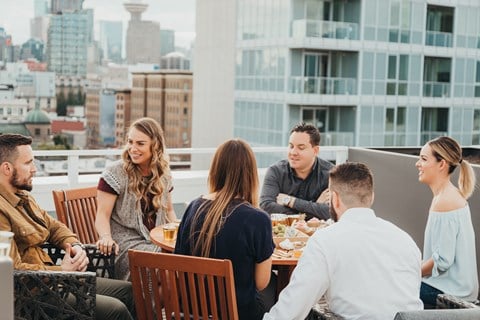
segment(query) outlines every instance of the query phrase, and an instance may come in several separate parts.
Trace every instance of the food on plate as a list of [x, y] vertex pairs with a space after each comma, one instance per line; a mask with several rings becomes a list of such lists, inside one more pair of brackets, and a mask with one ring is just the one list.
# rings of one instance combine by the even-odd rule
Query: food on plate
[[291, 250], [295, 249], [295, 244], [292, 242], [287, 238], [286, 239], [279, 243], [280, 248], [284, 249], [285, 250]]
[[279, 237], [284, 237], [285, 235], [286, 230], [286, 226], [282, 224], [278, 224], [273, 227], [273, 232], [274, 236]]

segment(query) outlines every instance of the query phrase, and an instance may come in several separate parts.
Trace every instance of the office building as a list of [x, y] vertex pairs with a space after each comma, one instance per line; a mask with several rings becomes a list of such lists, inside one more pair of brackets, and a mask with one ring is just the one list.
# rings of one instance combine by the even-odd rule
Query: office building
[[173, 30], [166, 29], [162, 29], [160, 31], [160, 35], [161, 39], [160, 41], [161, 55], [162, 57], [170, 53], [175, 51], [175, 31]]
[[131, 103], [130, 117], [132, 120], [147, 116], [156, 119], [161, 125], [164, 131], [166, 144], [168, 148], [184, 148], [191, 147], [192, 100], [192, 94], [193, 90], [192, 85], [193, 81], [192, 72], [180, 70], [164, 70], [157, 72], [133, 72], [133, 86], [131, 92]]
[[[73, 1], [67, 1], [61, 6], [61, 1], [58, 2], [52, 1], [52, 12], [58, 12], [50, 17], [50, 22], [48, 30], [48, 36], [46, 53], [47, 59], [48, 70], [54, 72], [58, 75], [67, 76], [76, 76], [85, 77], [87, 72], [88, 47], [92, 45], [93, 37], [93, 9], [88, 9], [82, 10], [81, 7], [83, 0], [79, 2]], [[64, 8], [65, 11], [54, 11]], [[80, 4], [80, 9], [77, 8]]]
[[117, 63], [121, 63], [122, 61], [123, 28], [121, 21], [100, 21], [100, 40], [99, 38], [100, 45], [103, 55], [103, 59], [109, 61]]
[[22, 43], [20, 54], [20, 59], [23, 60], [31, 59], [35, 59], [39, 62], [45, 61], [44, 60], [44, 44], [42, 40], [32, 38], [28, 40], [23, 44]]
[[115, 146], [119, 148], [123, 147], [126, 142], [126, 137], [127, 131], [131, 123], [131, 118], [130, 114], [131, 110], [131, 89], [120, 89], [115, 91], [115, 99], [116, 103], [115, 118]]
[[[465, 0], [434, 1], [418, 0], [325, 0], [321, 1], [299, 0], [230, 0], [217, 6], [217, 1], [197, 1], [197, 21], [194, 122], [193, 127], [194, 147], [204, 146], [208, 142], [218, 143], [203, 127], [220, 125], [220, 140], [233, 136], [241, 137], [258, 146], [266, 145], [287, 146], [290, 127], [301, 121], [314, 123], [322, 133], [322, 145], [369, 146], [418, 146], [439, 135], [450, 135], [465, 145], [480, 144], [480, 2]], [[204, 114], [222, 114], [217, 121]]]
[[70, 12], [81, 11], [82, 9], [83, 4], [84, 0], [51, 0], [51, 3], [50, 10], [52, 14], [59, 14], [67, 12]]

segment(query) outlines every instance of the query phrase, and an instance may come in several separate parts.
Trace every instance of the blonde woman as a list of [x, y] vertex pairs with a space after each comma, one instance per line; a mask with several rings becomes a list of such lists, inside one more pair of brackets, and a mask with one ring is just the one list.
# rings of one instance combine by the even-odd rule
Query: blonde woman
[[266, 287], [270, 280], [272, 262], [271, 258], [274, 248], [271, 221], [267, 213], [258, 208], [258, 177], [255, 157], [250, 147], [243, 140], [229, 140], [220, 146], [215, 153], [210, 169], [208, 178], [209, 194], [200, 197], [192, 201], [186, 210], [180, 225], [175, 249], [175, 253], [225, 259], [230, 259], [233, 265], [238, 309], [240, 319], [261, 319], [269, 307], [268, 303], [260, 297], [258, 292]]
[[172, 185], [167, 155], [165, 153], [165, 146], [163, 132], [158, 122], [151, 118], [142, 118], [135, 121], [128, 130], [127, 142], [122, 155], [122, 159], [105, 169], [101, 176], [98, 186], [97, 200], [98, 206], [95, 224], [99, 237], [97, 245], [102, 253], [110, 253], [115, 243], [116, 258], [115, 265], [117, 278], [125, 280], [129, 279], [128, 249], [133, 249], [151, 251], [159, 251], [160, 249], [150, 241], [149, 232], [155, 226], [176, 219], [171, 198]]
[[[475, 237], [470, 210], [467, 200], [472, 194], [475, 186], [475, 176], [472, 167], [462, 156], [462, 149], [456, 141], [449, 137], [440, 137], [426, 143], [421, 150], [419, 159], [416, 164], [419, 173], [418, 177], [419, 181], [429, 186], [433, 194], [433, 198], [430, 206], [428, 219], [425, 231], [422, 271], [423, 281], [421, 287], [421, 298], [427, 307], [435, 307], [437, 294], [447, 293], [469, 301], [477, 300], [478, 290], [478, 283], [475, 246]], [[455, 169], [459, 170], [458, 188], [452, 183], [451, 176]]]

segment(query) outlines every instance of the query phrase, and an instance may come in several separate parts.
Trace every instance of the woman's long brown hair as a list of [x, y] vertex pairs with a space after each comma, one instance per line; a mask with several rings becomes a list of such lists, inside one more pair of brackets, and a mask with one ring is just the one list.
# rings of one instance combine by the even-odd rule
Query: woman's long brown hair
[[[253, 152], [249, 145], [244, 141], [239, 139], [234, 139], [227, 141], [218, 147], [211, 164], [208, 179], [209, 192], [215, 194], [213, 201], [204, 202], [199, 208], [193, 217], [190, 231], [191, 239], [197, 238], [196, 243], [193, 244], [193, 254], [205, 257], [209, 257], [215, 237], [221, 229], [226, 220], [239, 204], [244, 203], [248, 203], [258, 208], [258, 191], [259, 185], [257, 167], [255, 157]], [[204, 215], [203, 223], [198, 234], [195, 235], [196, 226], [203, 216]]]
[[143, 179], [142, 173], [140, 167], [133, 163], [128, 153], [128, 145], [127, 143], [122, 154], [123, 166], [129, 178], [129, 190], [135, 194], [137, 199], [137, 206], [139, 206], [142, 198], [148, 204], [148, 193], [152, 194], [153, 198], [152, 202], [156, 211], [161, 207], [166, 208], [166, 204], [162, 202], [162, 196], [164, 192], [168, 192], [168, 190], [164, 190], [164, 185], [162, 181], [163, 176], [170, 174], [168, 158], [165, 152], [165, 146], [163, 130], [157, 121], [151, 118], [140, 118], [131, 124], [129, 131], [134, 128], [148, 136], [152, 141], [151, 148], [152, 158], [150, 164], [151, 178], [147, 180]]

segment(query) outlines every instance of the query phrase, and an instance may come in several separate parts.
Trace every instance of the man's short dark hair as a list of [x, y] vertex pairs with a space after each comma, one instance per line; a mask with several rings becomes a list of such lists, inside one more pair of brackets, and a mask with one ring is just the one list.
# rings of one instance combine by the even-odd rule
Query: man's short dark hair
[[367, 207], [371, 205], [374, 188], [373, 175], [370, 169], [365, 164], [356, 162], [345, 163], [340, 164], [332, 168], [329, 173], [329, 179], [330, 181], [329, 186], [331, 190], [337, 192], [343, 200], [344, 204], [350, 207], [355, 206], [360, 204]]
[[314, 126], [310, 124], [307, 124], [303, 122], [301, 122], [294, 126], [290, 132], [291, 135], [294, 132], [303, 132], [308, 134], [310, 138], [310, 142], [312, 146], [319, 146], [320, 144], [320, 133], [317, 127]]
[[0, 163], [7, 162], [13, 162], [16, 158], [18, 153], [16, 149], [18, 146], [25, 145], [32, 145], [32, 137], [26, 136], [19, 134], [6, 134], [0, 134]]

